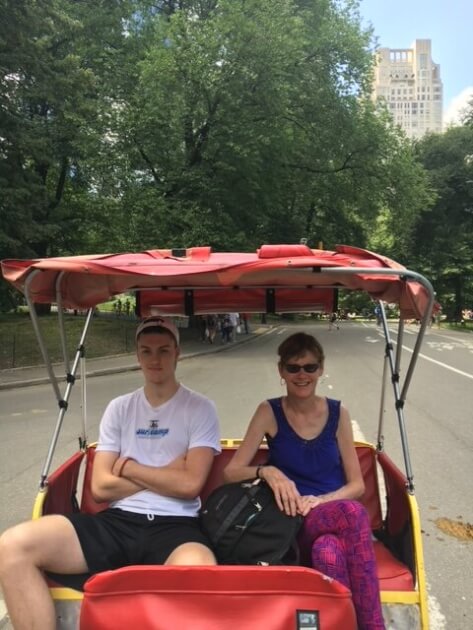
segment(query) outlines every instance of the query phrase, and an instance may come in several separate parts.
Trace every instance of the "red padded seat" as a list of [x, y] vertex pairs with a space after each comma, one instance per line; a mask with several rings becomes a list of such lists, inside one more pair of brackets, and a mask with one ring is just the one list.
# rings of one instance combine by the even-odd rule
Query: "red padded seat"
[[[74, 494], [74, 489], [83, 452], [74, 456], [50, 477], [45, 513], [66, 513], [71, 510], [71, 498]], [[380, 587], [381, 591], [414, 591], [413, 576], [409, 569], [401, 562], [380, 542], [374, 543]], [[365, 483], [365, 492], [361, 501], [368, 511], [373, 532], [382, 528], [382, 520], [376, 468], [377, 458], [375, 450], [371, 446], [357, 445], [357, 452]], [[391, 503], [396, 508], [389, 512], [387, 522], [389, 530], [395, 533], [400, 530], [409, 514], [405, 490], [405, 481], [402, 475], [384, 454], [379, 454], [380, 465], [390, 473], [386, 484]], [[80, 506], [82, 512], [95, 513], [107, 507], [107, 503], [97, 503], [92, 496], [90, 484], [95, 448], [91, 446], [87, 452], [83, 488]], [[216, 456], [208, 479], [201, 493], [203, 502], [213, 489], [223, 483], [223, 471], [235, 452], [236, 447], [225, 447], [220, 455]], [[267, 459], [267, 450], [261, 447], [255, 457], [253, 464], [264, 463]]]
[[[186, 628], [194, 630], [219, 630], [230, 628], [285, 630], [289, 628], [308, 627], [301, 618], [304, 614], [318, 616], [318, 627], [356, 630], [356, 619], [350, 591], [340, 584], [313, 570], [299, 567], [250, 567], [246, 566], [204, 567], [163, 567], [133, 566], [96, 575], [86, 583], [80, 618], [80, 630], [116, 630], [118, 619], [120, 627], [144, 630], [164, 630]], [[306, 622], [311, 618], [304, 616]]]
[[381, 591], [414, 591], [414, 586], [413, 578], [409, 569], [401, 562], [380, 542], [376, 541], [374, 545], [377, 567], [378, 577]]

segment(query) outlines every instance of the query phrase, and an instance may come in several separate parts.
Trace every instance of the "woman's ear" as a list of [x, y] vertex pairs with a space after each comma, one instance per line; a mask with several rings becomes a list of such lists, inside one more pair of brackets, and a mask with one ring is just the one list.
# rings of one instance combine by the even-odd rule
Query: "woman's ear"
[[282, 363], [280, 362], [278, 362], [278, 369], [281, 379], [282, 377], [282, 369], [283, 371]]

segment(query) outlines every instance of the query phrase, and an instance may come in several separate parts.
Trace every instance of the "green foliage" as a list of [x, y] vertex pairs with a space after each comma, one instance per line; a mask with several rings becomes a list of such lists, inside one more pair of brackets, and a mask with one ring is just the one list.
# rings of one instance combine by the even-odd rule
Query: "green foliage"
[[[42, 357], [28, 312], [17, 314], [0, 315], [0, 369], [6, 369], [14, 367], [38, 365], [43, 363]], [[136, 323], [132, 318], [94, 317], [90, 330], [87, 343], [87, 357], [91, 358], [114, 354], [128, 353], [134, 351], [134, 336], [136, 328]], [[44, 340], [52, 361], [61, 363], [63, 359], [61, 343], [58, 333], [57, 313], [41, 316], [40, 325]], [[84, 324], [83, 316], [66, 315], [65, 320], [66, 341], [71, 359], [74, 355]]]
[[340, 291], [339, 295], [338, 306], [347, 313], [355, 313], [359, 315], [372, 316], [374, 312], [374, 305], [373, 301], [368, 294], [362, 292]]
[[421, 160], [429, 173], [432, 185], [437, 195], [435, 204], [420, 215], [416, 228], [415, 237], [416, 245], [413, 255], [414, 260], [432, 280], [438, 293], [438, 297], [450, 317], [460, 319], [462, 309], [473, 304], [473, 126], [467, 125], [449, 128], [444, 134], [428, 136], [419, 143], [417, 149]]
[[392, 127], [388, 115], [375, 109], [369, 97], [373, 58], [371, 32], [362, 28], [356, 0], [108, 0], [73, 2], [69, 0], [0, 0], [3, 19], [0, 26], [0, 258], [43, 256], [205, 244], [228, 250], [253, 249], [265, 242], [298, 242], [302, 236], [314, 247], [321, 241], [327, 249], [341, 242], [379, 247], [384, 253], [408, 258], [418, 214], [431, 206], [433, 195], [409, 143]]
[[217, 247], [256, 247], [262, 242], [298, 242], [302, 235], [315, 245], [321, 239], [329, 247], [342, 240], [365, 245], [381, 210], [386, 211], [397, 234], [409, 234], [414, 218], [425, 198], [425, 181], [406, 142], [387, 125], [386, 119], [375, 111], [367, 95], [372, 59], [369, 49], [370, 33], [361, 30], [355, 2], [290, 2], [286, 0], [219, 1], [199, 20], [187, 4], [168, 19], [156, 19], [154, 35], [148, 40], [147, 53], [140, 65], [140, 81], [118, 116], [130, 161], [125, 175], [127, 200], [140, 198], [144, 192], [147, 203], [142, 213], [134, 202], [133, 245], [141, 240], [142, 226], [156, 224], [157, 239], [182, 245], [205, 241]]
[[94, 211], [94, 158], [103, 151], [105, 128], [102, 118], [105, 94], [103, 90], [106, 83], [100, 80], [118, 64], [113, 52], [124, 38], [122, 19], [126, 2], [70, 2], [63, 0], [9, 2], [3, 0], [0, 34], [0, 66], [2, 70], [0, 89], [0, 148], [3, 160], [0, 164], [0, 256], [43, 256], [81, 250], [88, 242], [82, 226], [88, 224], [88, 233], [101, 223]]

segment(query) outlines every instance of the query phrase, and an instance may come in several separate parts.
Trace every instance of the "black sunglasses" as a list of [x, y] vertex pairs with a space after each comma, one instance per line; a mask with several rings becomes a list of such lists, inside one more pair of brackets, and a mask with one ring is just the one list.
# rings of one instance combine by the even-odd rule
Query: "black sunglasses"
[[296, 374], [302, 370], [307, 373], [315, 373], [319, 369], [320, 365], [319, 363], [308, 363], [303, 365], [287, 363], [284, 367], [287, 372], [292, 374]]

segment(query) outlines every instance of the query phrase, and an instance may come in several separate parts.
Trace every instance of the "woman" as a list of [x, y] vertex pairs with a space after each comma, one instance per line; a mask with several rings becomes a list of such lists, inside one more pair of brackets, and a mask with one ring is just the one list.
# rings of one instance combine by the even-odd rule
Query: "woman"
[[[237, 481], [257, 476], [265, 480], [272, 489], [280, 509], [291, 515], [299, 513], [305, 517], [300, 536], [301, 554], [305, 563], [339, 581], [351, 590], [360, 630], [384, 630], [375, 560], [368, 514], [357, 500], [364, 493], [364, 484], [355, 448], [350, 418], [347, 410], [337, 401], [316, 395], [316, 386], [323, 372], [324, 354], [322, 347], [312, 335], [297, 333], [287, 338], [279, 347], [279, 373], [287, 391], [286, 396], [261, 402], [251, 421], [244, 439], [225, 471], [227, 481]], [[269, 447], [268, 465], [255, 467], [250, 464], [265, 436]]]

